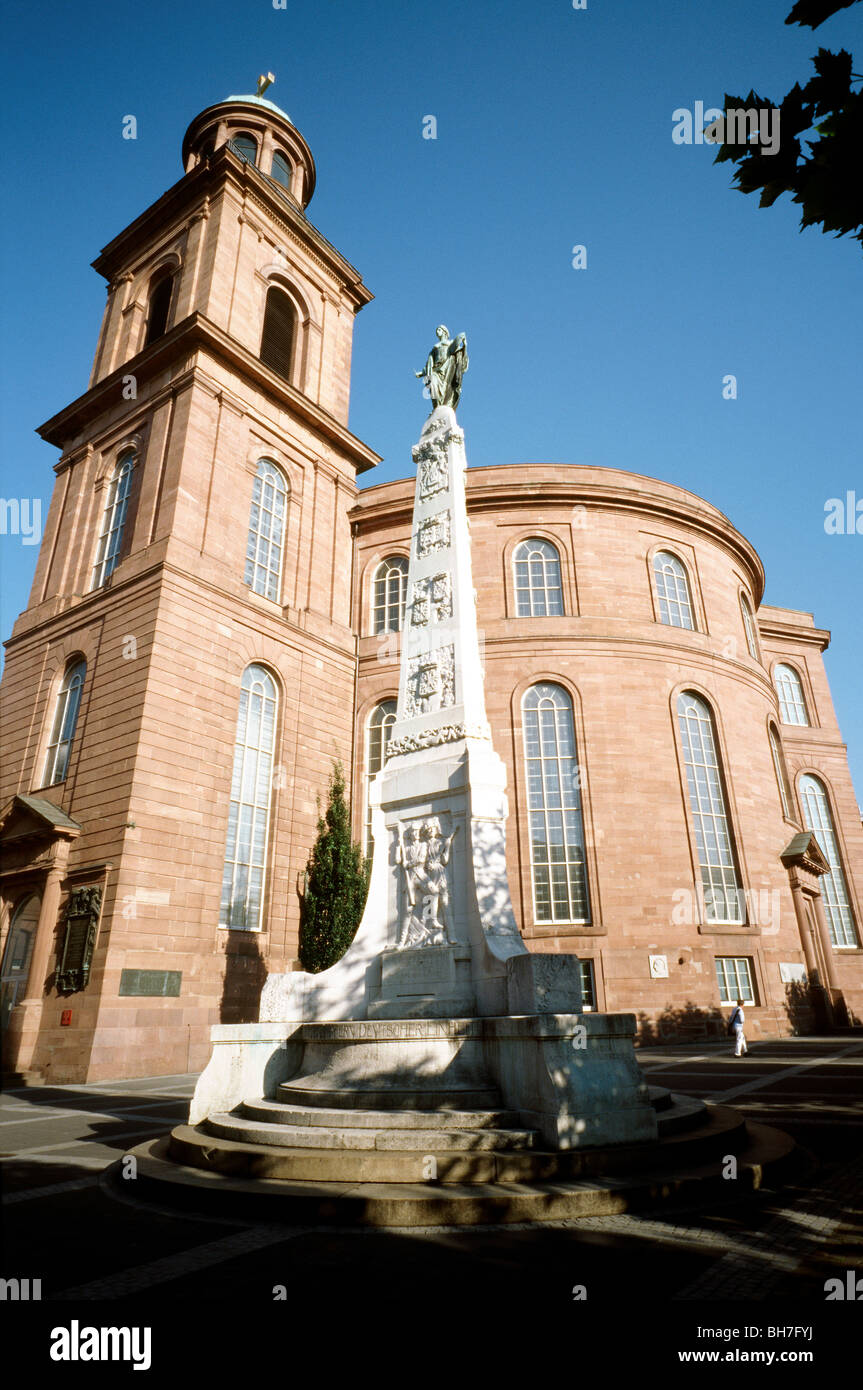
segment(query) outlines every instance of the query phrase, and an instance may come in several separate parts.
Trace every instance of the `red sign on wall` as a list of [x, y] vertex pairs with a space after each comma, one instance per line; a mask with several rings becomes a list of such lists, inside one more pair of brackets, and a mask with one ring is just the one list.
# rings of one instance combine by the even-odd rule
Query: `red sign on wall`
[[72, 1010], [65, 1010], [61, 1012], [61, 1021], [60, 1019], [61, 1026], [70, 1026], [72, 1019]]

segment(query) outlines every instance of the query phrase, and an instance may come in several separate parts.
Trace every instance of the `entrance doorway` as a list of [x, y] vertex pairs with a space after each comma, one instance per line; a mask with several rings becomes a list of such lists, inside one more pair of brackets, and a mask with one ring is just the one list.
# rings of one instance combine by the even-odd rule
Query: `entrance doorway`
[[26, 987], [41, 906], [41, 897], [37, 894], [31, 894], [18, 905], [13, 915], [0, 972], [0, 1030], [5, 1030], [12, 1010]]

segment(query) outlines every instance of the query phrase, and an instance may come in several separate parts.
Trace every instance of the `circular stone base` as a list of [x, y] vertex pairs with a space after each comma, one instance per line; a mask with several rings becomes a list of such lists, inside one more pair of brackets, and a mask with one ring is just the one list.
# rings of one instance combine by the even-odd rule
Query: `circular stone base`
[[[235, 1141], [182, 1126], [163, 1139], [147, 1142], [130, 1151], [138, 1162], [135, 1193], [145, 1200], [192, 1210], [339, 1227], [393, 1227], [494, 1224], [529, 1221], [553, 1221], [678, 1205], [706, 1207], [749, 1196], [768, 1181], [774, 1186], [802, 1173], [809, 1161], [785, 1133], [748, 1121], [724, 1107], [708, 1107], [697, 1127], [624, 1152], [620, 1148], [551, 1154], [531, 1150], [456, 1152], [436, 1149], [431, 1135], [427, 1150], [294, 1149], [282, 1145]], [[728, 1181], [728, 1155], [736, 1159], [736, 1180]], [[128, 1198], [129, 1184], [116, 1181], [116, 1189]]]

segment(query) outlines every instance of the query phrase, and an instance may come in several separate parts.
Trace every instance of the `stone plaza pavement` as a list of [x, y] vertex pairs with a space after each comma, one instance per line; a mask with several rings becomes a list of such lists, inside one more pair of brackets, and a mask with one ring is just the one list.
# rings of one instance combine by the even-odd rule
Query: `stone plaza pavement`
[[313, 1230], [155, 1207], [137, 1198], [134, 1179], [116, 1176], [116, 1161], [132, 1147], [184, 1120], [195, 1077], [177, 1076], [77, 1086], [18, 1088], [7, 1091], [1, 1112], [5, 1219], [3, 1277], [42, 1279], [42, 1299], [85, 1304], [108, 1299], [150, 1304], [199, 1299], [270, 1303], [367, 1283], [394, 1297], [406, 1287], [448, 1288], [447, 1297], [511, 1298], [571, 1311], [574, 1287], [583, 1285], [590, 1305], [619, 1303], [622, 1283], [666, 1304], [726, 1301], [791, 1304], [783, 1321], [802, 1321], [806, 1305], [823, 1309], [825, 1279], [863, 1272], [863, 1035], [791, 1039], [756, 1044], [745, 1059], [733, 1059], [726, 1043], [644, 1048], [638, 1055], [650, 1083], [737, 1107], [749, 1118], [787, 1130], [814, 1157], [816, 1167], [807, 1182], [705, 1212], [674, 1210], [534, 1225], [365, 1231]]

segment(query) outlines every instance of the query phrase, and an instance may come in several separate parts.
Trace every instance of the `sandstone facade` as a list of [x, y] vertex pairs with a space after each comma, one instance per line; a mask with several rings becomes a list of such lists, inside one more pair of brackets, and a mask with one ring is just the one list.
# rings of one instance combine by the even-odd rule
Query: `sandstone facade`
[[[815, 1023], [793, 975], [807, 964], [783, 850], [805, 827], [799, 793], [800, 776], [814, 773], [828, 791], [857, 943], [837, 949], [823, 921], [815, 945], [820, 976], [858, 1016], [863, 1010], [859, 925], [863, 869], [863, 832], [821, 656], [830, 638], [808, 614], [759, 605], [764, 586], [763, 566], [751, 545], [716, 508], [681, 488], [616, 470], [532, 464], [468, 470], [468, 502], [479, 624], [485, 655], [485, 692], [495, 747], [507, 764], [510, 810], [507, 853], [511, 893], [522, 934], [533, 950], [577, 953], [592, 964], [595, 1008], [637, 1012], [647, 1038], [723, 1032], [715, 959], [747, 960], [755, 999], [747, 1020], [753, 1038]], [[539, 681], [562, 686], [571, 701], [582, 794], [590, 920], [576, 922], [544, 921], [534, 902], [522, 700]], [[373, 578], [382, 562], [409, 552], [411, 484], [398, 482], [365, 488], [352, 514], [355, 533], [354, 624], [360, 636], [356, 746], [367, 748], [373, 711], [398, 693], [398, 636], [374, 631]], [[694, 692], [711, 708], [743, 903], [739, 925], [708, 921], [699, 892], [699, 856], [680, 738], [676, 700], [684, 690]], [[558, 558], [563, 614], [518, 616], [514, 554], [520, 543], [537, 539], [552, 545]], [[662, 622], [653, 563], [657, 551], [675, 555], [686, 568], [692, 603], [692, 630]], [[776, 664], [790, 664], [801, 678], [809, 724], [784, 723], [773, 679]], [[771, 728], [788, 775], [787, 807], [783, 806], [771, 744]], [[757, 619], [753, 656], [747, 643], [742, 596]], [[364, 767], [356, 764], [354, 801], [363, 797]]]
[[[57, 1082], [200, 1070], [209, 1055], [209, 1024], [253, 1019], [266, 972], [291, 970], [296, 957], [301, 881], [334, 757], [353, 773], [355, 834], [363, 835], [370, 716], [398, 691], [398, 633], [374, 631], [374, 579], [383, 560], [408, 554], [412, 481], [357, 489], [357, 478], [380, 459], [347, 429], [353, 317], [371, 297], [356, 271], [305, 216], [316, 178], [311, 152], [284, 113], [263, 98], [236, 97], [207, 110], [190, 125], [182, 151], [186, 175], [107, 246], [95, 263], [109, 288], [89, 389], [41, 428], [61, 456], [29, 605], [13, 627], [2, 686], [2, 951], [6, 1066]], [[468, 500], [489, 720], [509, 777], [508, 865], [515, 913], [530, 949], [578, 953], [591, 963], [595, 1008], [642, 1014], [645, 1033], [720, 1026], [716, 958], [751, 962], [753, 1037], [814, 1024], [800, 985], [783, 977], [813, 963], [832, 1003], [863, 1014], [863, 835], [821, 655], [829, 639], [809, 615], [759, 606], [765, 581], [755, 550], [714, 507], [680, 488], [613, 470], [535, 464], [469, 470]], [[551, 922], [535, 912], [521, 700], [537, 681], [559, 685], [571, 700], [580, 777], [589, 920]], [[251, 665], [268, 672], [277, 693], [264, 826], [264, 900], [254, 931], [219, 924], [242, 680]], [[711, 706], [746, 914], [734, 927], [705, 922], [675, 700], [691, 690]], [[832, 946], [810, 862], [786, 866], [779, 856], [804, 828], [798, 781], [809, 773], [821, 779], [832, 811], [856, 944]], [[261, 460], [281, 477], [285, 502], [275, 596], [255, 591], [248, 578], [247, 548]], [[513, 551], [532, 538], [556, 549], [562, 613], [518, 617]], [[658, 551], [675, 554], [690, 578], [693, 631], [662, 622], [652, 561]], [[60, 777], [55, 724], [65, 676], [82, 660], [87, 665], [68, 759]], [[771, 673], [777, 663], [792, 665], [801, 678], [809, 724], [783, 724]], [[132, 463], [119, 547], [108, 568], [95, 562], [109, 552], [123, 460]], [[261, 358], [273, 294], [292, 329]], [[790, 803], [783, 811], [768, 732], [772, 725], [785, 753]], [[748, 652], [740, 594], [758, 617], [757, 655]], [[813, 888], [804, 913], [790, 886], [794, 872]], [[277, 153], [291, 172], [287, 184], [275, 178]]]

